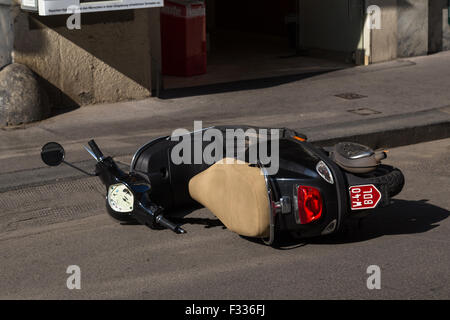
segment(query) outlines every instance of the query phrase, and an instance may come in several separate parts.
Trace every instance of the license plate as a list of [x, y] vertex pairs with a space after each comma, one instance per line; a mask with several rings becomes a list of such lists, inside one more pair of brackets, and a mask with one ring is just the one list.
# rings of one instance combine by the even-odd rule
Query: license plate
[[351, 210], [356, 210], [371, 209], [375, 208], [381, 199], [381, 193], [374, 185], [370, 184], [371, 185], [365, 185], [353, 186], [349, 187], [350, 198], [351, 202]]

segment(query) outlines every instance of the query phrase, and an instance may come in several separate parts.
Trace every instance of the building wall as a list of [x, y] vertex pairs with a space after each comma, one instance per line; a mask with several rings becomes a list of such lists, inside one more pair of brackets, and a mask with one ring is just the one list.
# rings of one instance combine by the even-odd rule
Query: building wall
[[[82, 105], [148, 97], [161, 80], [158, 76], [161, 63], [159, 19], [159, 9], [144, 9], [82, 15], [82, 30], [69, 31], [64, 24], [68, 16], [42, 17], [24, 12], [11, 4], [13, 0], [0, 0], [0, 69], [13, 61], [27, 65], [40, 76], [55, 106]], [[351, 53], [360, 50], [370, 52], [369, 62], [373, 63], [391, 60], [400, 57], [418, 55], [450, 49], [450, 27], [448, 23], [448, 0], [298, 0], [300, 13], [300, 43], [304, 47]], [[382, 29], [364, 33], [365, 9], [374, 3], [382, 9]]]
[[374, 63], [388, 61], [397, 58], [398, 54], [398, 21], [397, 0], [366, 0], [366, 8], [372, 5], [376, 5], [380, 7], [381, 11], [381, 29], [372, 29], [369, 34], [370, 38], [368, 42], [370, 46], [370, 63]]
[[398, 36], [397, 40], [398, 44], [398, 57], [405, 57], [425, 55], [428, 53], [428, 18], [429, 14], [428, 7], [428, 1], [420, 0], [397, 0], [398, 20]]
[[428, 27], [429, 31], [428, 38], [428, 52], [431, 53], [437, 52], [442, 50], [443, 32], [444, 24], [442, 23], [443, 17], [443, 9], [445, 4], [446, 6], [449, 0], [433, 0], [435, 1], [430, 1], [429, 6], [429, 16]]
[[[300, 0], [300, 43], [307, 48], [318, 48], [335, 51], [356, 52], [356, 64], [374, 63], [392, 60], [401, 57], [419, 56], [450, 49], [450, 27], [448, 23], [448, 0], [324, 0], [320, 1], [308, 0]], [[366, 30], [369, 24], [367, 15], [365, 11], [370, 5], [378, 5], [381, 10], [381, 29]], [[366, 27], [359, 27], [357, 21], [358, 5], [363, 6], [362, 10], [361, 25]]]
[[0, 0], [0, 69], [12, 62], [13, 38], [13, 10], [17, 10], [17, 7], [11, 6], [11, 0]]
[[[397, 41], [398, 37], [397, 22], [398, 24], [397, 0], [327, 0], [323, 1], [305, 0], [300, 0], [300, 43], [307, 48], [314, 48], [351, 53], [355, 52], [356, 64], [365, 64], [386, 61], [397, 58], [398, 45]], [[364, 30], [369, 26], [366, 10], [371, 5], [378, 5], [381, 9], [382, 28], [378, 30]]]
[[[66, 16], [42, 17], [32, 14], [21, 12], [15, 22], [14, 62], [25, 64], [38, 74], [42, 79], [55, 106], [80, 105], [144, 98], [151, 95], [151, 53], [150, 45], [152, 36], [150, 31], [151, 27], [159, 28], [159, 23], [151, 24], [150, 19], [156, 9], [141, 9], [127, 12], [83, 14], [81, 18], [82, 30], [68, 30], [65, 25]], [[97, 21], [98, 17], [103, 17], [103, 20]], [[119, 17], [129, 17], [124, 19]]]
[[450, 26], [448, 20], [448, 7], [449, 3], [448, 0], [433, 0], [429, 2], [429, 21], [428, 25], [429, 31], [429, 36], [428, 41], [429, 45], [428, 52], [433, 53], [438, 52], [444, 50], [450, 50]]
[[319, 1], [313, 0], [300, 0], [299, 10], [300, 22], [300, 46], [307, 48], [313, 48], [350, 53], [356, 51], [361, 33], [362, 29], [362, 0], [323, 0]]
[[443, 22], [443, 37], [442, 50], [450, 50], [450, 30], [449, 15], [448, 6], [442, 10]]

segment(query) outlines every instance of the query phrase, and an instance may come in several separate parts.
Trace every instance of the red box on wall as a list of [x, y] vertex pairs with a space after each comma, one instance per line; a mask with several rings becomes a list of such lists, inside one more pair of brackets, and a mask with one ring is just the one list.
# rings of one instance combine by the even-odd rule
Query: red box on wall
[[164, 6], [161, 10], [161, 39], [162, 61], [162, 72], [164, 75], [181, 76], [192, 76], [206, 73], [207, 56], [206, 47], [206, 23], [205, 4], [203, 1], [177, 0], [165, 0]]

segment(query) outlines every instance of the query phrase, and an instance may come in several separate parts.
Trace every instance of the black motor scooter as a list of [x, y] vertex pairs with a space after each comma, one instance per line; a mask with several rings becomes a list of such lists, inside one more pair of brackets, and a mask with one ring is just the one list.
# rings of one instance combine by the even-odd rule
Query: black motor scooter
[[[231, 143], [225, 139], [220, 145], [226, 155], [217, 157], [215, 161], [173, 161], [173, 154], [180, 142], [172, 136], [164, 136], [148, 142], [135, 153], [128, 173], [122, 171], [111, 157], [105, 157], [93, 139], [89, 141], [87, 150], [96, 161], [95, 174], [86, 174], [99, 176], [106, 188], [106, 206], [109, 214], [115, 219], [121, 221], [137, 221], [154, 229], [167, 228], [177, 233], [186, 233], [181, 226], [170, 221], [171, 214], [180, 209], [189, 209], [205, 206], [229, 229], [244, 236], [262, 239], [267, 245], [273, 245], [280, 233], [291, 232], [300, 237], [312, 237], [339, 232], [347, 219], [368, 214], [372, 209], [388, 205], [391, 198], [403, 190], [404, 178], [401, 170], [380, 163], [387, 156], [384, 151], [376, 152], [366, 146], [349, 142], [343, 142], [327, 148], [317, 147], [308, 142], [306, 136], [289, 129], [271, 129], [242, 126], [219, 126], [185, 134], [191, 141], [192, 160], [196, 151], [204, 152], [211, 149], [211, 142], [202, 138], [205, 131], [213, 129], [224, 134], [229, 130], [263, 130], [277, 133], [261, 139], [256, 134], [256, 139], [235, 147], [231, 157], [226, 149]], [[65, 151], [59, 143], [51, 142], [42, 147], [41, 158], [48, 166], [55, 166], [65, 163], [79, 170], [84, 171], [65, 161]], [[260, 149], [276, 139], [279, 167], [276, 172], [270, 172], [267, 164], [257, 157], [250, 161], [252, 151]]]

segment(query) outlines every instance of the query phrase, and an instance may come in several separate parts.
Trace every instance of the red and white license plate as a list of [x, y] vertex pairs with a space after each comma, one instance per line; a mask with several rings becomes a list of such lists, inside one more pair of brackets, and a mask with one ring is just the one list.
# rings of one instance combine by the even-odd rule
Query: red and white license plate
[[351, 204], [351, 210], [371, 209], [375, 208], [381, 199], [381, 193], [374, 185], [370, 184], [371, 185], [367, 185], [351, 186], [349, 189]]

